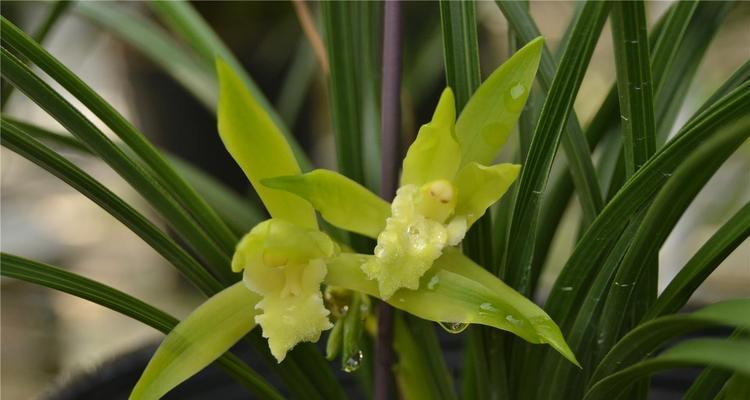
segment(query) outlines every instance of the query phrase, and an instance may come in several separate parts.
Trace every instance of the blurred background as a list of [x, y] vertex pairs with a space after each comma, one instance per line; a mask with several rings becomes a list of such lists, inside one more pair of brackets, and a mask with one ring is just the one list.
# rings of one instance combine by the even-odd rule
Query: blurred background
[[[4, 148], [1, 152], [1, 250], [60, 266], [112, 286], [155, 305], [181, 318], [203, 300], [154, 251], [103, 211], [62, 182]], [[45, 41], [45, 47], [98, 92], [155, 143], [205, 170], [242, 194], [249, 194], [249, 185], [220, 145], [212, 114], [156, 66], [85, 17], [73, 5]], [[3, 277], [1, 283], [2, 380], [0, 397], [7, 399], [39, 398], [81, 372], [96, 369], [101, 363], [162, 337], [157, 331], [78, 298]], [[310, 155], [317, 167], [335, 168], [326, 81], [290, 2], [195, 2], [195, 6], [233, 50]], [[660, 254], [661, 288], [708, 237], [750, 198], [750, 147], [746, 143], [716, 174], [675, 229]], [[438, 4], [429, 2], [405, 3], [405, 72], [403, 90], [405, 140], [414, 135], [420, 124], [428, 120], [444, 82]], [[731, 73], [750, 57], [750, 2], [738, 2], [714, 38], [689, 90], [676, 125], [680, 126]], [[614, 60], [609, 29], [605, 28], [574, 106], [583, 125], [592, 118], [614, 81]], [[690, 301], [693, 306], [724, 298], [750, 295], [750, 243], [745, 243], [727, 259]], [[479, 2], [477, 8], [482, 70], [484, 77], [508, 57], [507, 24], [494, 2]], [[530, 9], [550, 47], [555, 52], [576, 7], [574, 2], [532, 1]], [[576, 237], [579, 211], [573, 200], [553, 248], [543, 280], [548, 286], [569, 254]], [[109, 167], [89, 157], [65, 152], [75, 162], [143, 212], [153, 216], [141, 200]], [[36, 29], [51, 3], [2, 1], [2, 14], [28, 32]], [[3, 113], [56, 130], [63, 129], [20, 93], [15, 93]], [[653, 25], [671, 2], [648, 2], [648, 19]], [[141, 2], [122, 2], [115, 5], [150, 18], [148, 8]], [[308, 4], [314, 16], [319, 14], [318, 4]]]

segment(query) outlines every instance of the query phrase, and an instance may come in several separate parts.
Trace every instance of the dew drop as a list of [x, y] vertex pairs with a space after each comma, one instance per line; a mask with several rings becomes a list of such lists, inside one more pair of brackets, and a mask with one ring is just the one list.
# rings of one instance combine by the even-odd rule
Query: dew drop
[[561, 289], [560, 290], [564, 292], [569, 292], [573, 290], [574, 289], [570, 286], [564, 286], [566, 287], [561, 287]]
[[439, 325], [445, 330], [450, 333], [455, 334], [461, 333], [463, 331], [470, 325], [466, 323], [456, 322], [439, 322]]
[[519, 99], [525, 92], [526, 90], [524, 86], [520, 84], [518, 84], [511, 88], [510, 93], [511, 97], [515, 100]]
[[348, 373], [351, 373], [357, 370], [360, 366], [363, 358], [363, 354], [361, 350], [355, 353], [344, 362], [343, 370]]
[[349, 309], [349, 307], [348, 305], [344, 305], [339, 308], [339, 312], [341, 316], [342, 316], [346, 315]]
[[484, 303], [480, 304], [479, 308], [485, 311], [489, 311], [491, 312], [498, 311], [498, 309], [494, 307], [491, 303]]
[[507, 321], [514, 325], [518, 325], [517, 326], [522, 324], [522, 321], [516, 318], [509, 314], [505, 318]]
[[430, 290], [434, 290], [436, 286], [439, 282], [439, 277], [437, 276], [433, 276], [430, 280], [427, 285], [427, 288]]

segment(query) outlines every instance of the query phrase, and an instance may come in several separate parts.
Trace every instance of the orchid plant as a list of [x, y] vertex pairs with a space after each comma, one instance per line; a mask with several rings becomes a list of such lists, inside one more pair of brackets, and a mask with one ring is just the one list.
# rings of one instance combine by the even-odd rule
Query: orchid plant
[[[556, 55], [547, 48], [524, 2], [497, 0], [496, 5], [507, 20], [512, 56], [481, 81], [475, 2], [442, 0], [439, 5], [443, 63], [435, 62], [429, 43], [415, 58], [429, 61], [403, 82], [410, 83], [427, 67], [447, 82], [430, 121], [421, 127], [401, 163], [399, 186], [391, 203], [372, 193], [378, 166], [399, 164], [374, 151], [380, 132], [375, 115], [394, 116], [376, 107], [372, 89], [380, 83], [396, 89], [390, 104], [408, 85], [374, 71], [381, 42], [398, 43], [394, 3], [376, 2], [320, 2], [324, 42], [303, 2], [294, 5], [330, 85], [328, 94], [340, 172], [314, 168], [288, 129], [285, 122], [217, 34], [188, 1], [151, 1], [137, 4], [149, 10], [148, 17], [113, 2], [52, 2], [42, 26], [32, 38], [3, 16], [1, 20], [3, 107], [15, 88], [67, 130], [59, 134], [13, 117], [3, 108], [1, 145], [52, 173], [111, 214], [173, 266], [208, 299], [182, 321], [134, 297], [61, 268], [3, 252], [1, 274], [69, 293], [134, 318], [166, 334], [132, 391], [130, 399], [158, 399], [215, 361], [252, 394], [264, 399], [342, 400], [347, 397], [325, 357], [310, 344], [327, 339], [325, 356], [356, 376], [381, 399], [391, 397], [390, 383], [375, 384], [365, 366], [372, 358], [372, 340], [384, 339], [374, 305], [396, 308], [392, 332], [395, 358], [377, 370], [394, 375], [399, 397], [408, 400], [472, 398], [567, 399], [647, 399], [651, 373], [687, 366], [706, 367], [684, 395], [687, 400], [747, 398], [749, 369], [750, 299], [728, 299], [689, 313], [679, 313], [699, 286], [750, 234], [750, 204], [745, 203], [701, 246], [661, 293], [657, 292], [659, 250], [691, 202], [717, 170], [750, 137], [750, 64], [746, 60], [683, 125], [675, 122], [706, 50], [732, 8], [731, 2], [675, 1], [649, 31], [645, 1], [581, 1]], [[160, 150], [96, 92], [39, 44], [70, 8], [151, 59], [217, 117], [220, 140], [247, 177], [270, 217], [191, 165]], [[616, 66], [615, 81], [592, 122], [582, 125], [573, 107], [593, 53], [609, 18]], [[176, 238], [65, 157], [58, 148], [101, 159], [143, 197]], [[561, 220], [572, 198], [580, 205], [579, 236], [550, 288], [540, 284], [555, 235], [565, 231]], [[449, 372], [431, 322], [455, 334], [467, 328], [460, 390]], [[242, 340], [251, 343], [284, 385], [281, 389], [233, 354], [232, 346]], [[733, 327], [734, 333], [723, 339], [693, 339], [671, 344], [686, 334], [717, 326]], [[286, 82], [296, 85], [309, 53], [302, 47]], [[107, 136], [81, 109], [91, 112], [118, 137]], [[383, 55], [399, 55], [396, 50], [383, 44]], [[498, 154], [511, 135], [515, 145]], [[70, 104], [63, 90], [81, 104]], [[530, 299], [546, 300], [542, 308]]]
[[[282, 363], [288, 351], [301, 341], [318, 341], [322, 332], [333, 327], [321, 287], [341, 288], [376, 297], [420, 318], [455, 326], [481, 324], [509, 331], [532, 343], [548, 343], [577, 366], [578, 362], [553, 320], [539, 307], [462, 254], [457, 247], [469, 227], [506, 192], [518, 175], [520, 166], [513, 164], [482, 165], [495, 157], [519, 115], [538, 66], [543, 42], [540, 38], [529, 43], [495, 71], [476, 92], [457, 121], [452, 89], [444, 89], [431, 122], [423, 125], [404, 159], [400, 188], [390, 205], [362, 186], [334, 171], [316, 170], [302, 175], [294, 154], [278, 128], [242, 84], [238, 75], [222, 60], [217, 61], [220, 90], [218, 113], [220, 135], [227, 149], [245, 173], [273, 218], [257, 224], [238, 244], [232, 260], [232, 271], [243, 272], [244, 291], [235, 285], [215, 295], [184, 320], [165, 339], [133, 391], [132, 399], [156, 398], [216, 359], [258, 324], [274, 357]], [[378, 239], [373, 254], [356, 254], [318, 229], [314, 208], [327, 221], [336, 227]], [[229, 329], [210, 310], [221, 310]], [[185, 357], [190, 357], [189, 367], [179, 367]], [[222, 333], [207, 336], [212, 329]], [[252, 319], [240, 323], [237, 318]]]

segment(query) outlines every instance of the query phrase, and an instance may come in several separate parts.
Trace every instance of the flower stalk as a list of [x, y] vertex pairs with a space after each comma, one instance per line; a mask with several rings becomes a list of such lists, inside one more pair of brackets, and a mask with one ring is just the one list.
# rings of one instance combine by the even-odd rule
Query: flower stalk
[[[380, 197], [389, 202], [394, 198], [398, 184], [398, 168], [400, 156], [400, 148], [399, 143], [401, 119], [400, 94], [401, 70], [401, 4], [397, 1], [385, 2], [384, 9], [383, 72], [381, 100], [382, 125], [382, 153]], [[377, 311], [378, 319], [378, 329], [375, 350], [374, 385], [374, 400], [384, 400], [390, 398], [394, 390], [395, 380], [392, 371], [394, 356], [392, 345], [393, 337], [394, 309], [385, 302], [379, 302]]]

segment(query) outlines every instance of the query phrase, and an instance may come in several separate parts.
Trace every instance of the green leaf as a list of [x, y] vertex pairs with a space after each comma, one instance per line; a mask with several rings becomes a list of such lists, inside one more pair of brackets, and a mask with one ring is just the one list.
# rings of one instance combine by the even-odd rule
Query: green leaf
[[358, 82], [357, 70], [362, 61], [359, 57], [357, 42], [358, 37], [356, 24], [361, 21], [354, 19], [357, 9], [364, 7], [364, 3], [352, 2], [322, 2], [323, 22], [330, 67], [329, 81], [332, 122], [336, 144], [338, 167], [343, 174], [356, 182], [365, 183], [363, 160], [363, 124], [361, 86], [371, 82]]
[[[693, 14], [681, 43], [669, 62], [662, 75], [663, 79], [654, 88], [655, 98], [654, 107], [657, 120], [657, 147], [664, 143], [673, 126], [683, 102], [687, 98], [686, 94], [691, 84], [709, 45], [716, 33], [723, 24], [726, 17], [733, 6], [732, 2], [704, 2], [699, 3]], [[663, 46], [675, 46], [674, 39], [670, 40], [668, 36], [664, 38], [668, 41]]]
[[[431, 362], [430, 357], [441, 356], [438, 354], [422, 351], [422, 342], [426, 339], [413, 330], [421, 328], [432, 329], [429, 325], [421, 321], [413, 321], [419, 323], [419, 327], [412, 326], [400, 312], [394, 318], [394, 333], [393, 346], [398, 356], [398, 361], [394, 367], [394, 373], [399, 384], [399, 389], [404, 399], [436, 399], [447, 400], [455, 398], [450, 377], [444, 363], [439, 360], [438, 368], [443, 367], [443, 379], [436, 381], [431, 370], [434, 366]], [[434, 338], [431, 331], [427, 338]], [[447, 386], [438, 384], [447, 382]]]
[[[625, 173], [626, 179], [632, 176], [654, 153], [656, 145], [651, 71], [645, 5], [642, 0], [634, 1], [617, 1], [613, 3], [611, 16], [613, 41], [615, 51], [616, 69], [624, 153]], [[634, 297], [630, 304], [621, 310], [627, 310], [624, 316], [621, 312], [621, 332], [626, 331], [636, 324], [648, 307], [652, 304], [657, 295], [658, 273], [658, 254], [653, 254], [645, 259], [648, 264], [644, 272], [636, 281], [632, 282]], [[634, 392], [640, 389], [634, 388], [628, 396], [644, 397]], [[610, 290], [610, 296], [616, 291]], [[601, 336], [596, 342], [602, 341]], [[645, 381], [642, 386], [648, 386]]]
[[[152, 174], [138, 165], [121, 150], [87, 119], [59, 94], [42, 81], [3, 47], [2, 52], [2, 75], [34, 101], [93, 151], [94, 151], [141, 194], [167, 221], [184, 240], [211, 266], [212, 270], [228, 282], [233, 278], [229, 267], [229, 254], [220, 247], [187, 213], [175, 200]], [[3, 43], [10, 38], [19, 36], [6, 20], [2, 19]], [[5, 34], [7, 28], [9, 34]]]
[[[49, 2], [49, 6], [45, 17], [42, 22], [37, 28], [32, 36], [37, 43], [43, 43], [49, 34], [74, 2], [67, 0], [58, 0], [53, 2]], [[3, 81], [0, 91], [0, 95], [1, 99], [0, 104], [0, 109], [4, 110], [15, 87]]]
[[414, 142], [410, 145], [403, 162], [403, 167], [400, 181], [401, 185], [414, 184], [419, 186], [438, 179], [452, 180], [458, 170], [461, 160], [461, 149], [455, 137], [455, 120], [456, 116], [455, 103], [451, 89], [447, 87], [443, 92], [437, 105], [431, 121], [421, 127]]
[[239, 76], [224, 61], [218, 60], [216, 64], [220, 85], [220, 97], [218, 111], [218, 127], [221, 138], [229, 152], [245, 173], [271, 215], [275, 218], [285, 219], [302, 227], [317, 228], [314, 211], [308, 203], [290, 194], [263, 186], [260, 181], [265, 178], [288, 175], [300, 174], [300, 168], [289, 145], [276, 125], [263, 108], [243, 84]]
[[476, 17], [476, 7], [474, 1], [455, 1], [441, 0], [440, 7], [444, 56], [444, 61], [446, 68], [446, 78], [447, 86], [453, 90], [456, 98], [456, 110], [461, 111], [479, 86], [481, 81], [480, 73]]
[[613, 373], [636, 363], [647, 357], [669, 341], [688, 333], [717, 325], [750, 328], [750, 299], [734, 299], [713, 304], [689, 314], [670, 315], [654, 319], [637, 326], [621, 339], [607, 354], [602, 360], [591, 377], [591, 382], [596, 382], [607, 377]]
[[745, 242], [750, 235], [750, 202], [748, 202], [711, 236], [670, 282], [643, 318], [644, 321], [664, 315], [677, 312], [684, 306], [695, 291], [710, 275], [732, 251]]
[[171, 263], [194, 284], [206, 294], [212, 294], [221, 289], [221, 284], [194, 259], [171, 239], [158, 229], [155, 225], [100, 183], [76, 166], [26, 134], [23, 129], [14, 123], [3, 118], [0, 127], [2, 145], [24, 157], [50, 172], [90, 199], [124, 224], [167, 260]]
[[252, 94], [262, 108], [281, 131], [285, 137], [302, 169], [306, 171], [311, 169], [311, 164], [308, 158], [282, 120], [252, 79], [245, 71], [240, 63], [209, 25], [188, 1], [154, 0], [146, 3], [161, 21], [167, 25], [175, 33], [179, 36], [199, 54], [205, 64], [210, 67], [214, 65], [217, 57], [228, 63], [238, 75], [243, 84]]
[[318, 169], [301, 175], [277, 177], [263, 180], [262, 184], [270, 188], [286, 191], [300, 197], [310, 203], [321, 215], [325, 220], [339, 228], [374, 238], [384, 229], [386, 220], [391, 213], [389, 204], [359, 184], [342, 175], [332, 171], [322, 169]]
[[592, 386], [585, 396], [584, 400], [594, 400], [611, 398], [619, 393], [630, 384], [638, 379], [645, 377], [657, 372], [676, 368], [707, 365], [735, 371], [745, 375], [750, 375], [750, 365], [747, 361], [750, 357], [750, 342], [745, 340], [739, 341], [708, 339], [696, 339], [683, 342], [652, 359], [644, 361], [611, 375]]
[[577, 44], [567, 48], [560, 63], [562, 67], [556, 73], [534, 134], [525, 166], [521, 172], [515, 209], [511, 223], [510, 232], [513, 242], [506, 251], [503, 271], [507, 282], [524, 294], [530, 294], [531, 267], [539, 213], [541, 206], [541, 196], [544, 191], [560, 138], [585, 72], [608, 12], [608, 2], [590, 2], [585, 5], [577, 22], [571, 37], [571, 42]]
[[461, 146], [462, 156], [462, 166], [474, 161], [480, 164], [490, 164], [516, 124], [529, 94], [538, 67], [544, 40], [539, 37], [530, 42], [499, 67], [479, 86], [466, 105], [457, 120], [455, 130], [457, 140]]
[[[550, 187], [543, 201], [543, 210], [540, 216], [540, 226], [536, 242], [532, 279], [535, 286], [544, 263], [554, 234], [558, 227], [563, 214], [573, 194], [574, 186], [572, 179], [569, 174], [562, 173], [552, 177]], [[658, 64], [662, 64], [672, 49], [676, 48], [674, 42], [680, 42], [692, 14], [683, 10], [690, 2], [677, 2], [674, 7], [657, 21], [652, 34], [648, 36], [655, 49], [652, 54], [652, 65], [654, 81], [659, 83], [660, 79]], [[621, 120], [616, 85], [613, 85], [604, 101], [588, 126], [585, 133], [591, 152], [603, 138], [616, 132]], [[611, 145], [601, 155], [602, 160], [616, 160], [621, 149], [621, 145]], [[668, 42], [669, 46], [657, 46], [655, 42], [664, 40]], [[619, 183], [613, 187], [612, 194], [622, 185]], [[514, 2], [502, 2], [506, 7], [512, 6]], [[605, 177], [613, 176], [611, 173], [605, 173]], [[542, 64], [546, 58], [543, 53]], [[540, 75], [544, 76], [544, 67]], [[603, 182], [610, 182], [608, 177]], [[625, 165], [619, 164], [623, 170]], [[600, 167], [599, 175], [603, 174]], [[609, 188], [603, 187], [606, 192]]]
[[[577, 366], [575, 357], [568, 347], [557, 326], [543, 310], [505, 284], [496, 277], [454, 249], [448, 248], [428, 272], [422, 275], [419, 290], [400, 289], [387, 300], [389, 304], [424, 319], [449, 324], [480, 324], [511, 332], [532, 343], [547, 343]], [[325, 279], [326, 284], [358, 291], [375, 297], [379, 296], [377, 281], [369, 280], [359, 266], [371, 256], [344, 253], [328, 262], [328, 273]]]
[[630, 308], [637, 289], [634, 285], [642, 274], [647, 273], [652, 264], [644, 261], [658, 256], [658, 251], [684, 212], [698, 193], [723, 163], [750, 135], [750, 116], [746, 116], [736, 123], [717, 132], [681, 164], [659, 192], [636, 233], [633, 241], [618, 269], [605, 301], [600, 324], [601, 333], [597, 341], [601, 354], [609, 349], [614, 343], [628, 328], [623, 323], [622, 311]]
[[609, 249], [630, 220], [633, 214], [650, 202], [653, 197], [662, 187], [677, 165], [720, 127], [744, 115], [743, 110], [750, 106], [750, 84], [745, 83], [718, 102], [707, 109], [701, 115], [684, 127], [666, 146], [661, 149], [634, 175], [605, 208], [581, 239], [556, 281], [546, 305], [547, 312], [565, 327], [569, 326], [570, 318], [574, 313], [583, 298], [587, 295], [586, 290], [568, 291], [566, 287], [587, 288], [597, 272], [601, 257]]
[[[592, 289], [598, 286], [595, 279], [600, 282], [608, 282], [600, 279], [596, 275], [611, 273], [611, 269], [603, 270], [602, 264], [628, 224], [632, 221], [638, 221], [632, 217], [645, 207], [663, 185], [668, 176], [681, 161], [713, 133], [720, 126], [742, 115], [742, 110], [750, 105], [750, 92], [747, 87], [737, 89], [708, 109], [692, 123], [685, 127], [668, 145], [663, 148], [642, 168], [636, 173], [605, 208], [583, 236], [558, 277], [545, 305], [546, 310], [567, 333], [581, 313], [579, 306], [585, 302], [598, 302], [600, 294]], [[531, 360], [529, 368], [540, 369], [549, 365], [549, 358], [541, 358], [543, 353], [553, 356], [547, 352], [531, 350], [530, 354], [526, 354], [526, 358]], [[575, 347], [576, 337], [570, 336]]]
[[200, 371], [224, 353], [256, 326], [255, 317], [258, 313], [254, 306], [262, 298], [245, 287], [244, 282], [239, 282], [211, 297], [171, 330], [152, 357], [132, 391], [130, 396], [130, 400], [160, 398], [182, 382]]
[[516, 164], [498, 164], [491, 166], [484, 166], [473, 162], [466, 165], [459, 171], [454, 183], [458, 194], [457, 205], [455, 215], [466, 215], [469, 226], [484, 215], [486, 210], [500, 198], [510, 187], [518, 176], [521, 166]]
[[[265, 217], [257, 210], [258, 206], [239, 195], [210, 175], [176, 156], [165, 153], [165, 157], [175, 170], [184, 177], [219, 215], [237, 234], [244, 234]], [[93, 156], [95, 154], [73, 136], [50, 131], [40, 127], [2, 114], [2, 120], [16, 126], [29, 136], [60, 148]], [[129, 151], [119, 142], [117, 145], [125, 151]]]
[[[590, 223], [603, 207], [602, 196], [592, 162], [588, 144], [586, 138], [583, 134], [575, 113], [571, 109], [570, 116], [566, 122], [560, 125], [565, 127], [566, 131], [562, 136], [562, 145], [580, 200], [586, 225]], [[515, 1], [496, 1], [496, 3], [506, 17], [507, 21], [521, 41], [530, 42], [541, 34], [523, 3]], [[546, 47], [543, 47], [538, 77], [541, 88], [549, 94], [556, 72], [555, 59]], [[581, 6], [581, 10], [578, 10], [568, 29], [567, 40], [560, 47], [567, 50], [570, 41], [577, 44], [583, 40], [580, 30], [574, 40], [570, 40], [576, 30], [576, 26], [589, 26], [592, 22], [588, 16], [580, 17], [586, 7]]]
[[217, 81], [210, 64], [188, 51], [172, 38], [160, 27], [147, 19], [127, 10], [120, 5], [104, 2], [77, 2], [74, 10], [98, 25], [102, 29], [111, 33], [138, 51], [151, 60], [195, 96], [198, 101], [211, 112], [215, 112], [217, 101]]
[[644, 1], [613, 2], [612, 11], [612, 30], [616, 61], [617, 79], [624, 143], [626, 175], [631, 176], [655, 152], [655, 130], [653, 108], [651, 71]]
[[[170, 315], [148, 304], [110, 287], [55, 267], [3, 253], [0, 256], [0, 272], [5, 276], [22, 280], [64, 292], [100, 305], [144, 323], [164, 333], [168, 333], [178, 324], [178, 320]], [[218, 363], [231, 375], [250, 391], [262, 398], [275, 399], [282, 399], [281, 395], [261, 377], [236, 357], [228, 353], [218, 358]]]

